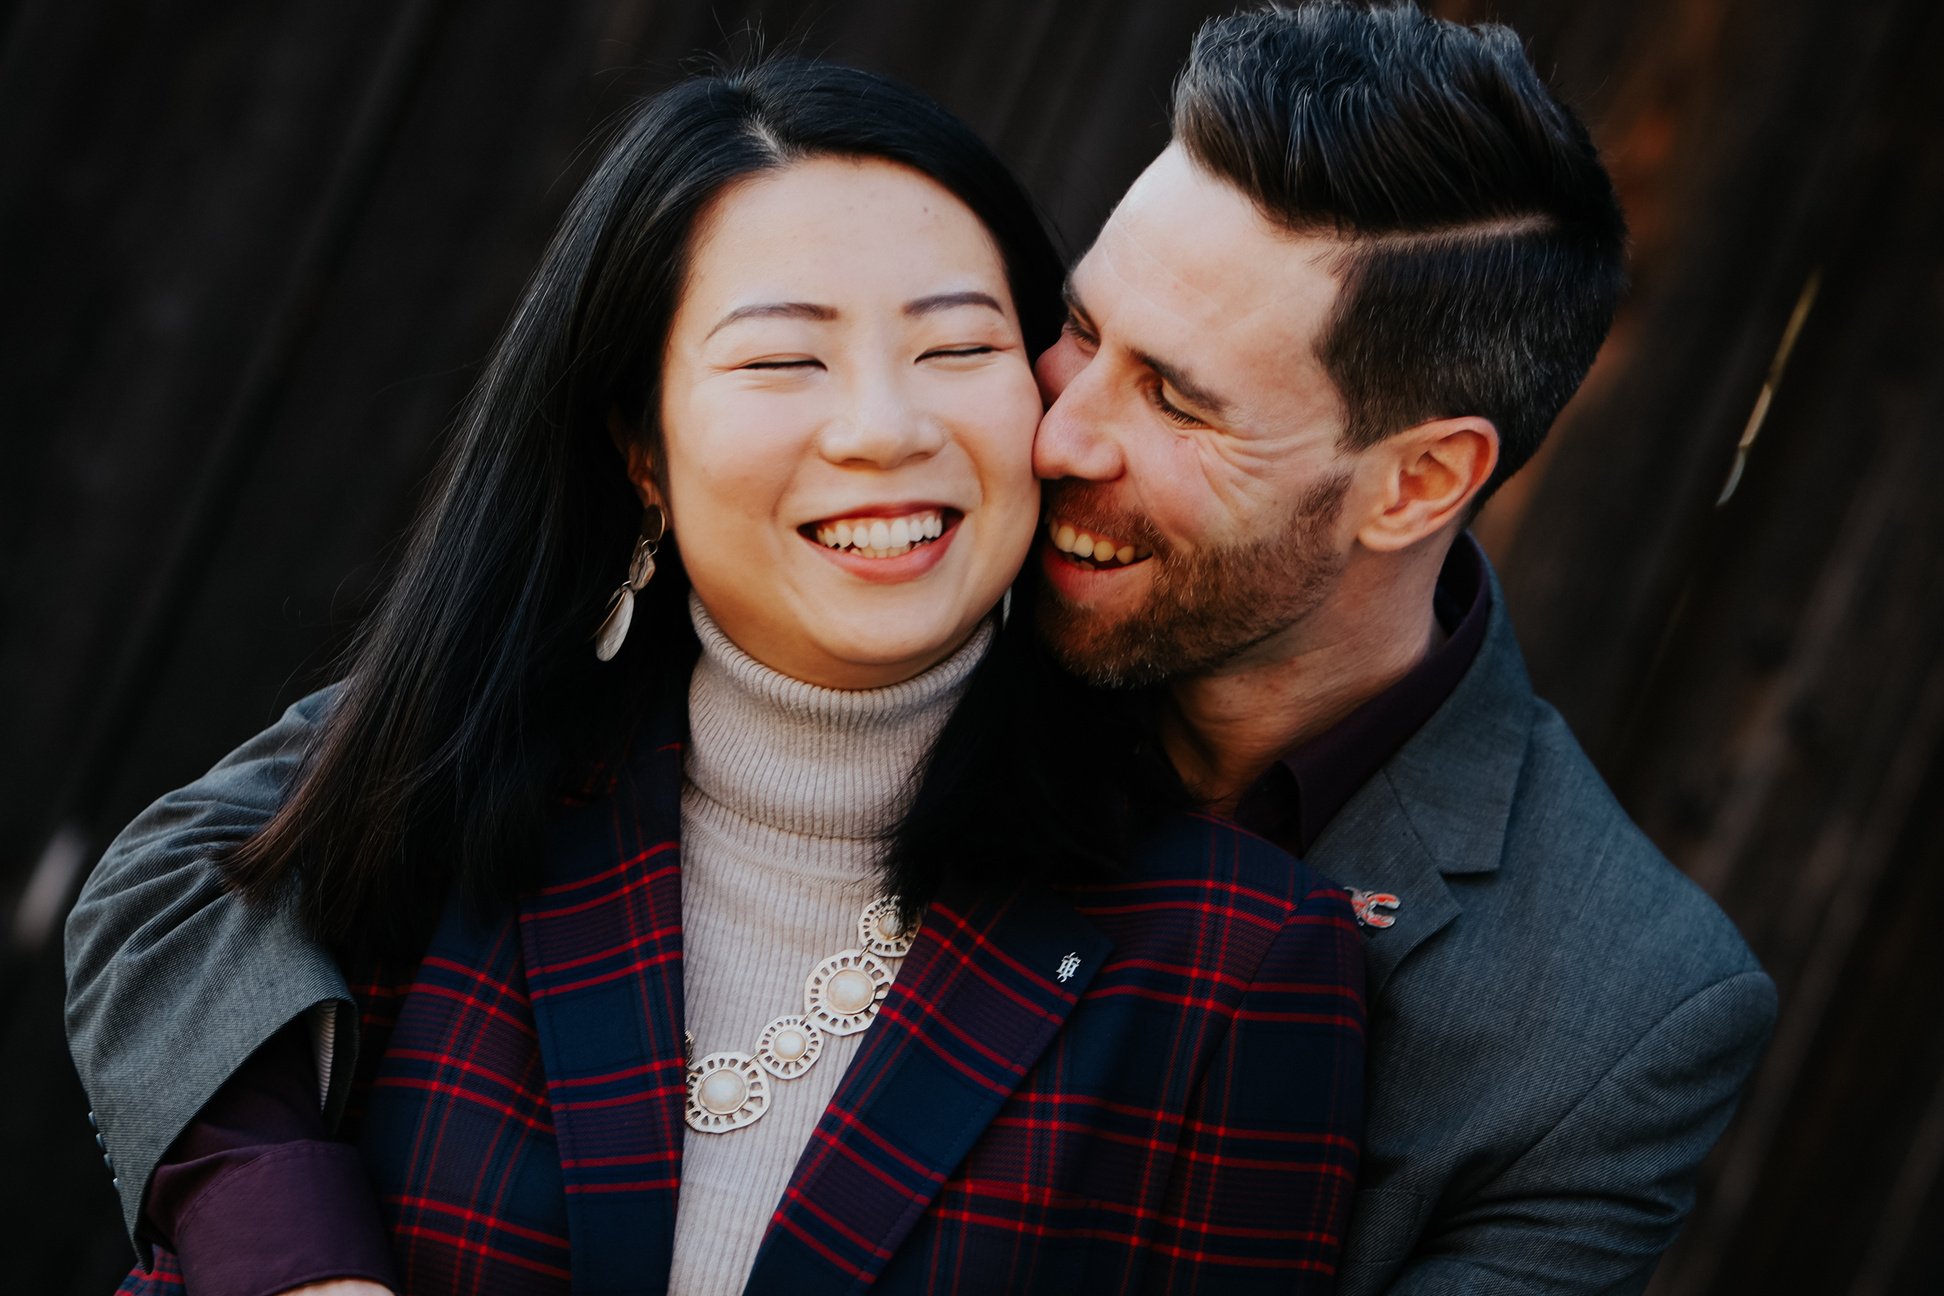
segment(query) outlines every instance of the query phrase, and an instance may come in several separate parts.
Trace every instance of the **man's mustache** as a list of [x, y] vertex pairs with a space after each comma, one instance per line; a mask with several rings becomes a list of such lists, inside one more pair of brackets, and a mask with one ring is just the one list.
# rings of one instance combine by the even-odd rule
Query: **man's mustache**
[[1045, 517], [1073, 526], [1076, 530], [1155, 553], [1163, 552], [1169, 546], [1146, 515], [1129, 510], [1112, 500], [1110, 489], [1102, 484], [1071, 479], [1056, 479], [1042, 484], [1042, 510]]

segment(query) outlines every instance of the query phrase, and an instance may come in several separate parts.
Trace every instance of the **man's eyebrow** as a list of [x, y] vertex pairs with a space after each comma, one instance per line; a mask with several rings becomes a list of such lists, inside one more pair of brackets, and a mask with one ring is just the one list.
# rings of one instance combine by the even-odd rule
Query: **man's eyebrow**
[[[1165, 361], [1149, 353], [1130, 349], [1130, 353], [1140, 363], [1154, 372], [1203, 412], [1217, 419], [1227, 418], [1232, 409], [1230, 402], [1187, 374], [1180, 366]], [[1069, 276], [1062, 284], [1062, 295], [1069, 310], [1083, 321], [1088, 320], [1088, 314]]]
[[1178, 366], [1145, 352], [1130, 349], [1130, 354], [1184, 396], [1201, 411], [1217, 419], [1225, 419], [1231, 412], [1231, 403], [1191, 377]]
[[1064, 303], [1072, 314], [1085, 319], [1088, 313], [1081, 301], [1070, 274], [1062, 281], [1061, 294]]
[[902, 310], [905, 315], [915, 317], [965, 306], [978, 306], [987, 308], [1003, 316], [1005, 312], [1000, 303], [992, 296], [983, 292], [969, 290], [928, 295], [906, 303]]
[[749, 304], [732, 310], [714, 325], [706, 337], [711, 337], [717, 332], [733, 323], [752, 318], [789, 318], [828, 322], [837, 319], [838, 313], [834, 308], [810, 302], [788, 301]]

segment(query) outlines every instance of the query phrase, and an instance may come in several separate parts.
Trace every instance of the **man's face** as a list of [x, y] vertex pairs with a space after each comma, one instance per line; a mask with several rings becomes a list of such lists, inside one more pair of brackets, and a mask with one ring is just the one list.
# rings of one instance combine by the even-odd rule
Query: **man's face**
[[1136, 181], [1071, 277], [1068, 328], [1036, 366], [1043, 390], [1054, 399], [1035, 441], [1035, 469], [1047, 482], [1040, 557], [1051, 591], [1041, 612], [1043, 633], [1068, 668], [1099, 683], [1126, 686], [1275, 659], [1302, 650], [1302, 620], [1329, 596], [1354, 541], [1345, 519], [1354, 456], [1339, 449], [1345, 409], [1314, 352], [1339, 288], [1326, 266], [1333, 244], [1284, 234], [1264, 220], [1238, 191], [1203, 172], [1172, 146]]

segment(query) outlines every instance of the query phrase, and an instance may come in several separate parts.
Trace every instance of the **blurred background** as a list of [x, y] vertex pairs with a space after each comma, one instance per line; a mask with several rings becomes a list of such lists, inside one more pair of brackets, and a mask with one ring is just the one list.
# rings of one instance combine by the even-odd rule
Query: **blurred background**
[[[61, 1032], [60, 923], [86, 870], [122, 823], [315, 687], [384, 574], [446, 422], [590, 159], [581, 141], [630, 97], [668, 83], [689, 55], [746, 48], [745, 33], [902, 76], [968, 118], [1019, 170], [1077, 255], [1121, 189], [1164, 142], [1166, 91], [1198, 21], [1232, 6], [1174, 0], [547, 0], [0, 0], [0, 1068], [0, 1212], [24, 1237], [2, 1286], [48, 1296], [106, 1294], [130, 1261]], [[1635, 232], [1634, 291], [1599, 365], [1542, 454], [1480, 519], [1540, 691], [1558, 704], [1635, 818], [1735, 918], [1781, 987], [1783, 1016], [1767, 1061], [1707, 1171], [1697, 1212], [1655, 1281], [1657, 1293], [1944, 1291], [1944, 942], [1944, 364], [1943, 7], [1930, 0], [1449, 0], [1441, 16], [1509, 21], [1591, 124], [1619, 181]]]

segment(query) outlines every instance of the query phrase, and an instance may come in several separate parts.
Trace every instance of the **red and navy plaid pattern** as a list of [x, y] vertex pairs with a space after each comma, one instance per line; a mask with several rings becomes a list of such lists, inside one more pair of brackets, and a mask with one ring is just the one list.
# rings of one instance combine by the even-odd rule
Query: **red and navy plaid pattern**
[[[1346, 897], [1262, 842], [1214, 820], [1183, 816], [1112, 883], [999, 897], [948, 896], [933, 906], [884, 1008], [819, 1124], [774, 1215], [747, 1288], [752, 1292], [1215, 1292], [1328, 1290], [1351, 1200], [1362, 1111], [1362, 949]], [[363, 1060], [347, 1128], [365, 1151], [410, 1294], [658, 1293], [667, 1287], [683, 1132], [679, 830], [680, 746], [654, 745], [617, 777], [612, 795], [577, 809], [555, 826], [548, 883], [498, 922], [449, 911], [416, 970], [363, 969], [353, 984], [365, 1010]], [[152, 1275], [132, 1274], [121, 1290], [151, 1296], [182, 1290], [167, 1255]]]

